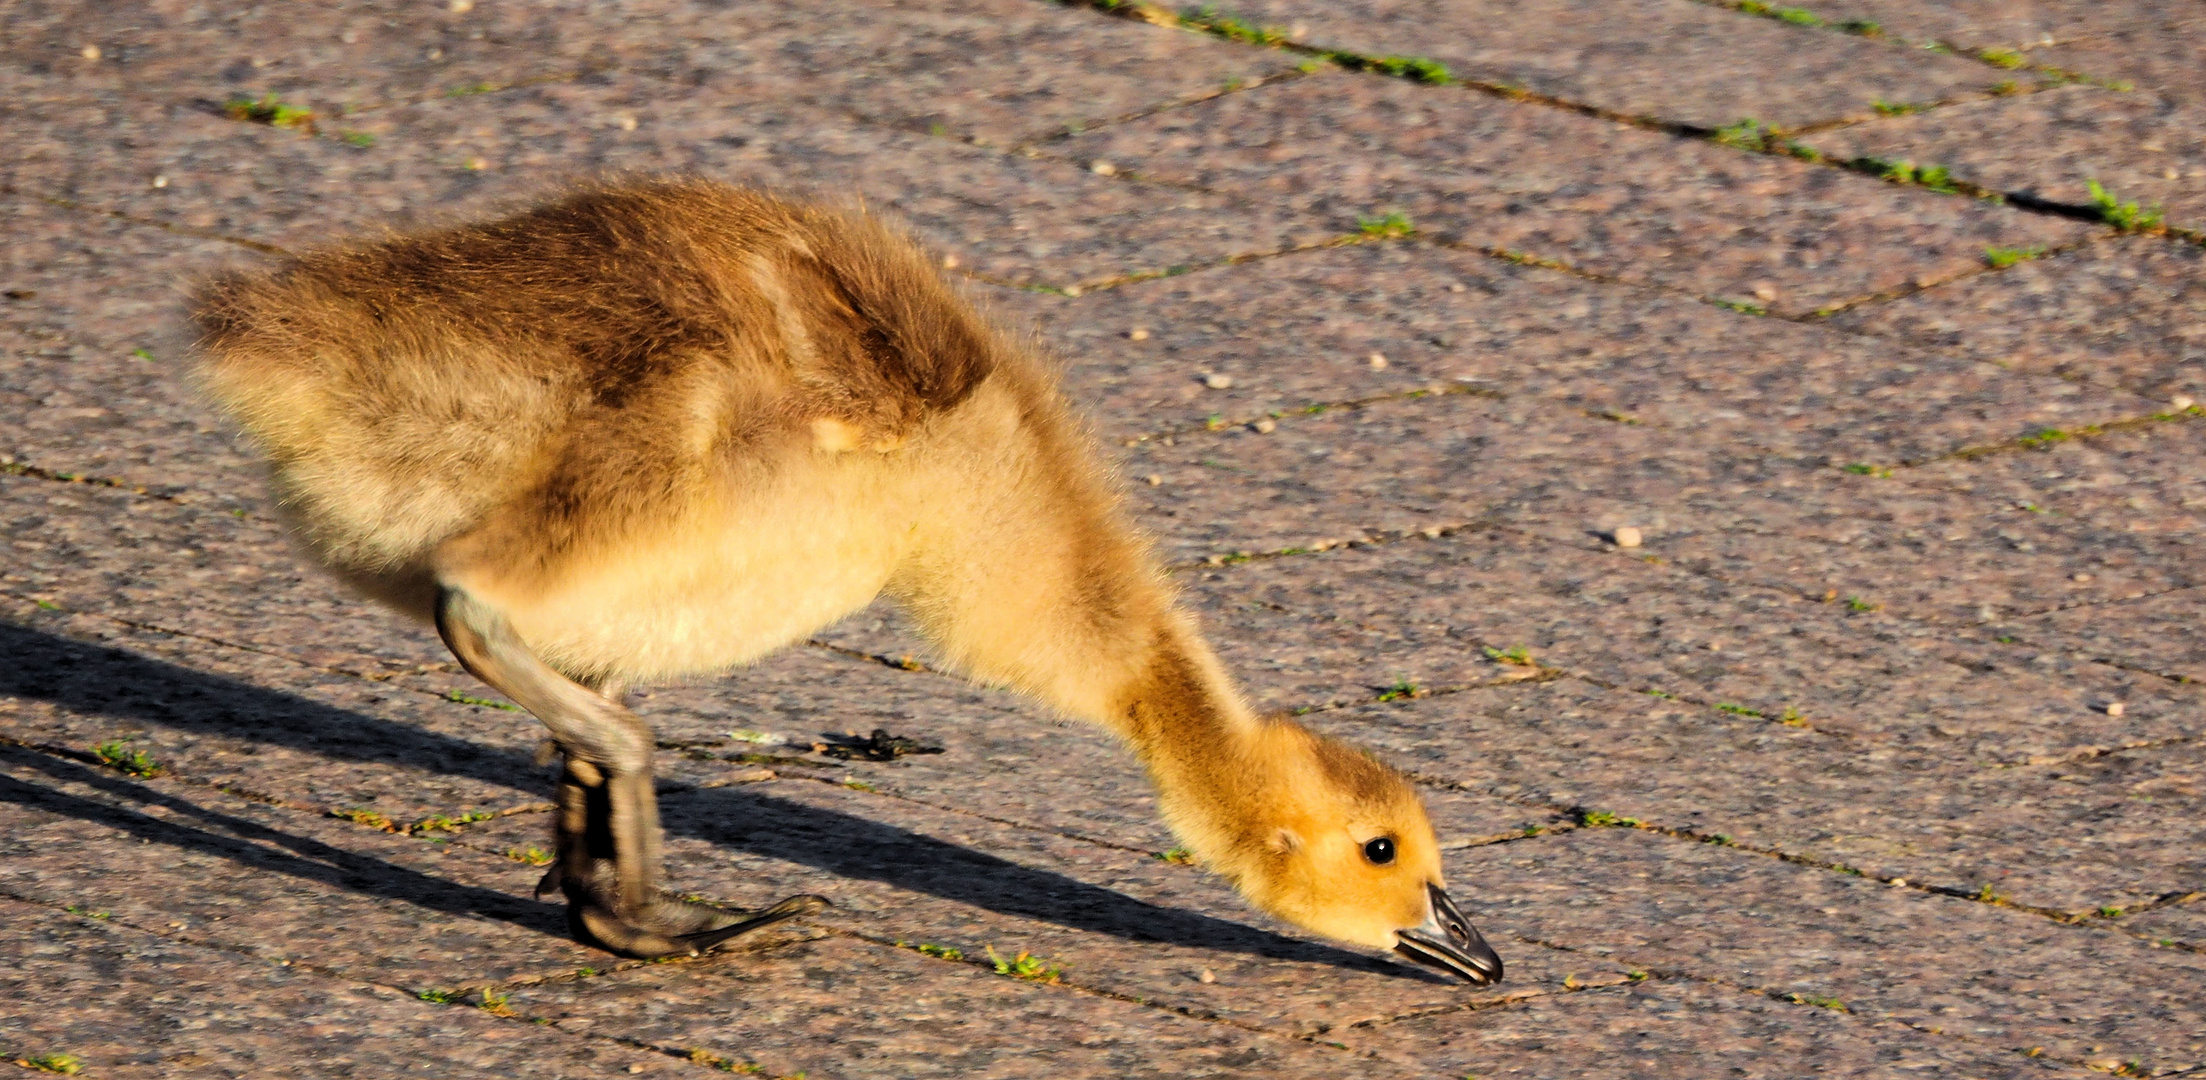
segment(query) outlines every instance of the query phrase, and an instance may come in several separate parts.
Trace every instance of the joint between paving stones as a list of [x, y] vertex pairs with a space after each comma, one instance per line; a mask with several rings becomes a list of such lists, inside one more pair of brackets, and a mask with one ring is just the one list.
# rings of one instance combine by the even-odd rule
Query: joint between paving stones
[[[1921, 50], [1959, 57], [2005, 71], [2018, 71], [2028, 63], [2025, 54], [1998, 45], [1968, 46], [1933, 38], [1909, 39], [1888, 34], [1880, 24], [1867, 19], [1833, 20], [1817, 15], [1808, 8], [1750, 0], [1692, 0], [1701, 5], [1738, 14], [1777, 21], [1806, 30], [1843, 34], [1911, 51]], [[2061, 80], [2061, 85], [2082, 83], [2120, 91], [2132, 89], [2128, 83], [2118, 80], [2107, 80], [2048, 65], [2040, 65], [2033, 69], [2043, 77]]]
[[263, 242], [210, 230], [204, 230], [96, 206], [67, 198], [23, 190], [12, 186], [0, 185], [0, 196], [28, 199], [73, 212], [108, 218], [134, 225], [155, 228], [175, 235], [228, 243], [266, 254], [285, 256], [293, 254], [291, 250]]
[[2019, 903], [1984, 884], [1975, 889], [1954, 885], [1924, 883], [1899, 875], [1877, 877], [1850, 865], [1769, 846], [1742, 843], [1727, 835], [1650, 821], [1585, 806], [1539, 799], [1535, 796], [1494, 791], [1428, 773], [1405, 769], [1403, 774], [1416, 783], [1438, 790], [1479, 795], [1564, 816], [1576, 822], [1574, 827], [1543, 828], [1525, 833], [1525, 841], [1592, 828], [1611, 828], [1655, 835], [1673, 840], [1712, 845], [1812, 869], [1828, 871], [1926, 894], [2027, 913], [2063, 926], [2105, 930], [2162, 947], [2174, 947], [2182, 951], [2206, 952], [2182, 941], [2170, 946], [2119, 924], [2118, 918], [2181, 902], [2200, 894], [2179, 890], [2162, 895], [2149, 904], [2121, 910], [2124, 916], [2109, 917], [2100, 913], [2113, 909], [2103, 906], [2080, 912]]

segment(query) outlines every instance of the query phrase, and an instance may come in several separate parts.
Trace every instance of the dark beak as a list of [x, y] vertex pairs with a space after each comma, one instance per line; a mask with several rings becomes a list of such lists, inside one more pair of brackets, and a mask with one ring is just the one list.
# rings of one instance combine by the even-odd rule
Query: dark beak
[[1455, 974], [1475, 985], [1488, 985], [1502, 981], [1504, 970], [1503, 963], [1440, 887], [1428, 884], [1430, 909], [1427, 920], [1418, 927], [1398, 931], [1396, 952], [1415, 961]]

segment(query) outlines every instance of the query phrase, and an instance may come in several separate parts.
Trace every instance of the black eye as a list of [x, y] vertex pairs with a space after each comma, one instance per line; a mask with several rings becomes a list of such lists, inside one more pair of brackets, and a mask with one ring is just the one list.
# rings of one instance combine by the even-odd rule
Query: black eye
[[1377, 865], [1388, 865], [1395, 859], [1395, 843], [1390, 837], [1380, 837], [1368, 841], [1363, 848], [1364, 854], [1369, 861]]

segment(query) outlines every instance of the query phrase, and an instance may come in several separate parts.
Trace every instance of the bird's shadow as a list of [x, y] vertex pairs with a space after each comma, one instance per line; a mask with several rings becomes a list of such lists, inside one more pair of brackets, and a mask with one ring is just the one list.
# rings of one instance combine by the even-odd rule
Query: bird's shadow
[[[1446, 982], [1437, 975], [1381, 959], [1143, 900], [870, 819], [785, 799], [755, 788], [711, 788], [673, 794], [663, 800], [662, 823], [669, 833], [851, 879], [867, 880], [1003, 914], [1141, 943], [1158, 943], [1319, 964], [1429, 982]], [[382, 763], [445, 773], [544, 797], [549, 780], [527, 755], [339, 708], [123, 651], [0, 621], [0, 695], [49, 702], [65, 710], [274, 745], [337, 760]], [[264, 832], [266, 841], [300, 854], [295, 860], [270, 859], [265, 849], [11, 779], [0, 787], [0, 797], [130, 829], [146, 839], [190, 847], [372, 896], [496, 918], [556, 934], [565, 930], [555, 907], [448, 882], [237, 818], [214, 823], [229, 833]], [[62, 778], [130, 789], [141, 802], [167, 798], [113, 774], [17, 748], [7, 755]], [[193, 805], [170, 799], [172, 810]]]

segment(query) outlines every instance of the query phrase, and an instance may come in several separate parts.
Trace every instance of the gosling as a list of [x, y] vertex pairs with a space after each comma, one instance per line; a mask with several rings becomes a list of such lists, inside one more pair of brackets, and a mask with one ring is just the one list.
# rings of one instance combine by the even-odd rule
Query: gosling
[[576, 937], [636, 957], [693, 954], [826, 901], [798, 895], [748, 917], [678, 899], [662, 887], [649, 727], [621, 704], [627, 687], [743, 666], [887, 595], [911, 613], [953, 670], [1016, 689], [1118, 734], [1148, 770], [1165, 819], [1190, 851], [1262, 910], [1328, 938], [1395, 952], [1482, 985], [1501, 979], [1503, 965], [1445, 893], [1438, 844], [1420, 800], [1406, 779], [1364, 754], [1284, 720], [1254, 717], [1168, 587], [1044, 360], [983, 322], [912, 242], [876, 219], [697, 180], [594, 185], [499, 221], [339, 246], [208, 282], [197, 297], [204, 387], [270, 459], [273, 489], [304, 549], [347, 585], [434, 626], [465, 669], [542, 720], [561, 759], [554, 863], [538, 891], [563, 891]]

